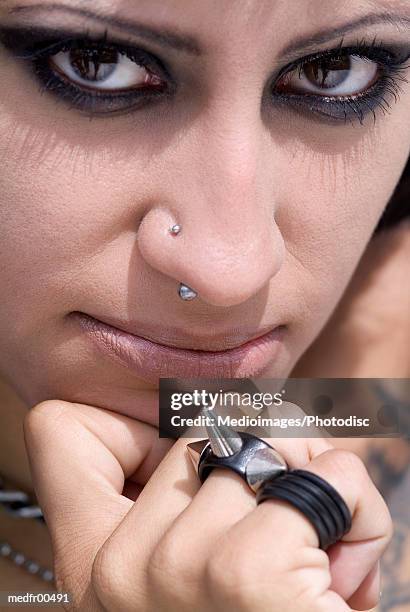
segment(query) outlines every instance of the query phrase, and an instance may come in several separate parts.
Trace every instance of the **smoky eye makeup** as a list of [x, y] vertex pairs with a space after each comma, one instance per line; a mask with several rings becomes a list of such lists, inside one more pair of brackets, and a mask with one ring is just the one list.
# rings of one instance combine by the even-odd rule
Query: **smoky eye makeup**
[[388, 45], [374, 39], [369, 43], [362, 39], [353, 44], [344, 45], [343, 39], [337, 47], [306, 56], [283, 68], [275, 79], [271, 87], [271, 96], [274, 104], [284, 104], [297, 112], [310, 113], [317, 118], [337, 122], [335, 123], [357, 121], [362, 125], [367, 115], [371, 115], [375, 122], [378, 110], [384, 114], [388, 113], [393, 103], [399, 99], [403, 84], [408, 83], [407, 72], [409, 68], [410, 46]]
[[[37, 27], [5, 27], [0, 27], [0, 43], [9, 53], [12, 58], [23, 63], [25, 69], [35, 80], [41, 93], [46, 93], [66, 104], [69, 109], [91, 117], [103, 117], [142, 110], [160, 102], [170, 100], [177, 92], [178, 84], [166, 59], [130, 42], [120, 41], [109, 35], [107, 30], [98, 35], [88, 32], [72, 32], [65, 29]], [[270, 78], [269, 97], [272, 108], [283, 108], [315, 120], [336, 125], [357, 121], [362, 124], [369, 114], [376, 120], [377, 112], [387, 113], [394, 102], [398, 100], [403, 84], [407, 82], [407, 71], [409, 67], [410, 45], [391, 45], [375, 39], [368, 41], [363, 39], [346, 46], [342, 40], [337, 46], [301, 57], [282, 67]]]
[[48, 93], [58, 100], [64, 102], [72, 110], [80, 111], [90, 117], [113, 115], [136, 110], [170, 96], [175, 92], [176, 83], [164, 62], [154, 54], [134, 44], [111, 40], [106, 30], [101, 36], [91, 35], [88, 31], [83, 34], [63, 30], [43, 28], [16, 28], [4, 29], [0, 28], [0, 42], [13, 58], [21, 62], [26, 70], [37, 82], [40, 93]]

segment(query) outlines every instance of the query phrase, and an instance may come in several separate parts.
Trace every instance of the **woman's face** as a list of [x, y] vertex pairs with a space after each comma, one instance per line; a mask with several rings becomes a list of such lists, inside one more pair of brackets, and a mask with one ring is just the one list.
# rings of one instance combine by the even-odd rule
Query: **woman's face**
[[[149, 420], [146, 405], [132, 408], [138, 393], [156, 389], [159, 376], [285, 376], [318, 334], [340, 298], [406, 163], [410, 141], [410, 90], [408, 76], [410, 6], [399, 0], [306, 0], [296, 4], [285, 0], [212, 0], [204, 1], [128, 0], [2, 0], [0, 10], [0, 158], [0, 285], [0, 372], [30, 405], [52, 397], [104, 406]], [[212, 352], [203, 353], [165, 352], [150, 342], [116, 353], [104, 330], [89, 334], [72, 312], [79, 312], [161, 344]], [[181, 281], [199, 292], [196, 300], [182, 301], [177, 293]], [[270, 331], [260, 344], [242, 345]], [[183, 227], [177, 236], [168, 231], [175, 222]], [[229, 348], [224, 357], [213, 352]]]

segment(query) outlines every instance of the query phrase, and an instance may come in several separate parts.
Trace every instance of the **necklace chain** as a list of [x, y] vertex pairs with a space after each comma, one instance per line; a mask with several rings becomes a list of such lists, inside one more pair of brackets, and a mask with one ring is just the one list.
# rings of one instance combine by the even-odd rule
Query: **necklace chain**
[[53, 582], [54, 578], [53, 572], [49, 569], [42, 566], [35, 561], [27, 557], [22, 552], [17, 550], [8, 542], [3, 540], [4, 541], [0, 541], [0, 557], [8, 558], [16, 565], [24, 569], [31, 574], [39, 576], [40, 578], [49, 583]]
[[[6, 512], [15, 516], [22, 518], [33, 518], [45, 522], [41, 508], [37, 505], [32, 505], [29, 500], [29, 496], [24, 491], [5, 489], [0, 476], [0, 504]], [[51, 570], [43, 566], [16, 549], [8, 541], [0, 540], [0, 557], [7, 558], [12, 561], [15, 565], [20, 567], [32, 575], [36, 575], [48, 583], [54, 582], [54, 575]]]

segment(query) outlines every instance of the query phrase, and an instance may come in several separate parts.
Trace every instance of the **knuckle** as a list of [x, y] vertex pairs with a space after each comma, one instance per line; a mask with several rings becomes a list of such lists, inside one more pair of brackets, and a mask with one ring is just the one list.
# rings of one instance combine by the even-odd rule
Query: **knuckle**
[[36, 436], [46, 430], [55, 428], [56, 422], [60, 420], [62, 416], [67, 414], [69, 409], [70, 403], [60, 400], [45, 400], [32, 407], [26, 414], [23, 420], [23, 428], [26, 439], [32, 436]]
[[322, 463], [324, 470], [320, 475], [329, 481], [342, 495], [346, 499], [355, 500], [356, 504], [358, 499], [366, 500], [369, 492], [374, 486], [364, 463], [360, 457], [355, 453], [346, 449], [333, 449], [324, 453], [317, 458], [318, 463]]
[[91, 570], [91, 584], [97, 599], [101, 605], [103, 610], [113, 611], [121, 610], [125, 612], [130, 609], [131, 602], [135, 609], [135, 607], [139, 599], [138, 582], [135, 575], [135, 571], [131, 572], [129, 567], [125, 567], [126, 563], [123, 555], [116, 555], [111, 545], [107, 542], [98, 551], [94, 559]]
[[225, 602], [228, 606], [228, 602], [235, 603], [236, 609], [241, 610], [253, 609], [257, 596], [257, 590], [258, 580], [255, 563], [249, 561], [247, 556], [243, 556], [243, 551], [238, 550], [225, 543], [223, 547], [214, 554], [210, 556], [205, 567], [205, 581], [208, 591], [214, 596], [215, 600]]
[[393, 537], [395, 528], [391, 514], [389, 509], [387, 505], [383, 499], [383, 513], [381, 518], [382, 526], [384, 534], [384, 550], [388, 545]]
[[[291, 563], [278, 563], [271, 554], [265, 557], [262, 563], [252, 555], [248, 557], [243, 555], [243, 550], [239, 546], [229, 551], [224, 545], [224, 550], [210, 557], [206, 570], [206, 582], [207, 590], [211, 592], [216, 602], [221, 603], [227, 609], [234, 609], [238, 612], [250, 612], [257, 609], [294, 610], [317, 610], [314, 605], [319, 593], [329, 587], [329, 560], [325, 552], [315, 549], [307, 549], [296, 556], [292, 555]], [[261, 567], [265, 567], [265, 571], [261, 573]], [[275, 576], [274, 582], [271, 576]]]
[[179, 610], [196, 609], [202, 593], [203, 587], [201, 583], [201, 564], [192, 551], [192, 542], [186, 542], [187, 538], [178, 537], [171, 529], [160, 541], [150, 555], [146, 568], [146, 577], [149, 599], [153, 604], [156, 610]]
[[326, 455], [328, 455], [331, 466], [345, 477], [347, 475], [360, 484], [369, 479], [368, 473], [364, 463], [357, 454], [351, 451], [343, 449], [334, 449], [327, 451]]
[[154, 549], [150, 556], [148, 566], [148, 573], [151, 580], [161, 583], [167, 583], [176, 579], [180, 579], [181, 575], [185, 576], [189, 569], [190, 563], [185, 561], [185, 554], [178, 540], [173, 533], [165, 535]]
[[100, 600], [107, 609], [111, 609], [111, 607], [114, 602], [118, 603], [117, 592], [119, 585], [115, 578], [115, 572], [112, 566], [112, 561], [107, 553], [107, 549], [103, 546], [98, 552], [94, 560], [91, 571], [91, 583], [99, 600]]
[[45, 400], [40, 402], [30, 409], [28, 415], [34, 415], [33, 419], [34, 418], [46, 416], [47, 417], [53, 416], [57, 413], [59, 414], [67, 409], [71, 404], [63, 400], [55, 399], [50, 400]]

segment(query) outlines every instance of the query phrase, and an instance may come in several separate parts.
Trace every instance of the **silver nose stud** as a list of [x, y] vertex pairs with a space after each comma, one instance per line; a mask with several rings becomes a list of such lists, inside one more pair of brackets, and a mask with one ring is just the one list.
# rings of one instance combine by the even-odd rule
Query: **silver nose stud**
[[[179, 286], [178, 293], [180, 298], [185, 301], [189, 301], [195, 299], [198, 295], [196, 291], [181, 282]], [[180, 224], [175, 224], [169, 228], [169, 233], [173, 235], [177, 235], [181, 232], [182, 228]]]
[[174, 224], [173, 226], [169, 228], [169, 232], [174, 235], [175, 235], [179, 234], [182, 228], [181, 227], [179, 224]]

